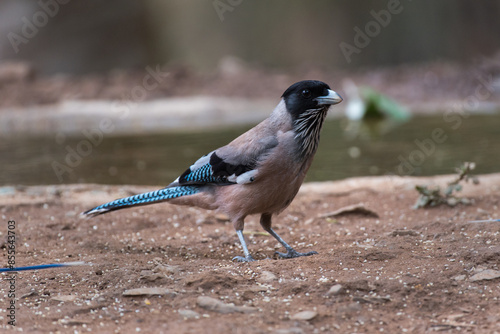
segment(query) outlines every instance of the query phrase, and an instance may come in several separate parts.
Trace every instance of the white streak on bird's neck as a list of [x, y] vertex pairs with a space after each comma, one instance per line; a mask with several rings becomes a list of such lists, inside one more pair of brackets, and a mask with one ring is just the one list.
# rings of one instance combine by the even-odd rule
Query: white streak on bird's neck
[[315, 154], [316, 151], [319, 144], [320, 136], [320, 132], [328, 110], [328, 108], [322, 107], [324, 108], [311, 109], [299, 116], [295, 121], [293, 125], [294, 130], [296, 133], [295, 138], [300, 146], [303, 157], [308, 157]]

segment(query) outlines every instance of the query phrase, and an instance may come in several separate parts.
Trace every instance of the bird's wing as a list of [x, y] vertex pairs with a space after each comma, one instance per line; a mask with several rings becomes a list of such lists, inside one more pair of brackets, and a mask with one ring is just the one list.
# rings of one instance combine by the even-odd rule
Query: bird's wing
[[255, 140], [251, 140], [245, 143], [241, 140], [235, 141], [204, 156], [199, 159], [169, 186], [188, 185], [197, 185], [214, 184], [219, 185], [242, 184], [253, 182], [256, 178], [258, 174], [258, 164], [268, 155], [270, 150], [277, 146], [278, 142], [275, 136], [267, 136], [263, 138]]

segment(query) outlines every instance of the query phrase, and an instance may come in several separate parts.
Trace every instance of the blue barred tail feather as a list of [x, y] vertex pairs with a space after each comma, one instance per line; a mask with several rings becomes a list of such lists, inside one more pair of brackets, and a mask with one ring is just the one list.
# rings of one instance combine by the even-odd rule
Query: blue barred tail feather
[[90, 216], [94, 216], [111, 211], [125, 208], [135, 206], [145, 205], [167, 200], [183, 196], [192, 195], [199, 192], [199, 187], [195, 186], [176, 186], [153, 191], [115, 200], [86, 211], [81, 214], [83, 215]]

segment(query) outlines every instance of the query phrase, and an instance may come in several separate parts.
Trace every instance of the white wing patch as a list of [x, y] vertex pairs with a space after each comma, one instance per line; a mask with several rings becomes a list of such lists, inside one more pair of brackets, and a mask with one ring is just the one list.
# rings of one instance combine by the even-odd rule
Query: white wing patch
[[[255, 170], [251, 170], [242, 174], [237, 177], [235, 177], [237, 185], [238, 184], [245, 184], [253, 182], [255, 179], [256, 174], [257, 176], [258, 170], [259, 169], [253, 169]], [[234, 175], [230, 176], [233, 177], [234, 177]]]
[[211, 155], [212, 155], [214, 151], [198, 159], [194, 164], [190, 166], [190, 170], [193, 171], [209, 163], [210, 161]]

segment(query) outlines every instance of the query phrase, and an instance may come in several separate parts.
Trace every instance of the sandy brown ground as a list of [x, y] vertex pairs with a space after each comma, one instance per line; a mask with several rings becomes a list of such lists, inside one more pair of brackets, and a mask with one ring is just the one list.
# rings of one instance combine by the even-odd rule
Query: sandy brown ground
[[[55, 262], [84, 261], [92, 265], [18, 273], [16, 281], [16, 329], [31, 333], [61, 332], [186, 333], [404, 333], [451, 332], [500, 333], [500, 279], [473, 281], [473, 275], [488, 269], [497, 270], [500, 263], [500, 223], [467, 223], [472, 219], [499, 218], [500, 175], [482, 175], [479, 186], [467, 186], [462, 194], [475, 200], [473, 205], [412, 210], [417, 194], [412, 188], [415, 183], [428, 183], [431, 179], [379, 177], [305, 186], [290, 207], [274, 220], [275, 229], [299, 251], [317, 250], [318, 255], [290, 260], [276, 260], [273, 255], [281, 246], [269, 236], [263, 234], [256, 217], [248, 217], [246, 227], [249, 248], [259, 261], [251, 263], [235, 263], [230, 260], [242, 252], [232, 226], [222, 217], [206, 211], [163, 204], [115, 212], [91, 219], [81, 219], [78, 214], [96, 204], [152, 188], [125, 186], [118, 187], [86, 185], [1, 188], [0, 203], [2, 240], [6, 239], [8, 219], [16, 220], [17, 249], [16, 266]], [[360, 202], [377, 213], [379, 218], [354, 214], [331, 218], [318, 218], [323, 214]], [[7, 274], [3, 274], [0, 296], [2, 328], [8, 328], [5, 310], [9, 304]], [[171, 292], [164, 295], [124, 296], [124, 291], [144, 287], [164, 288]], [[212, 310], [200, 306], [200, 296], [208, 296], [229, 304]], [[2, 243], [3, 267], [7, 262], [7, 243]], [[312, 311], [302, 316], [309, 320], [295, 319], [301, 311]], [[440, 177], [432, 180], [443, 183], [451, 177]], [[334, 285], [341, 285], [337, 291], [329, 291]]]

